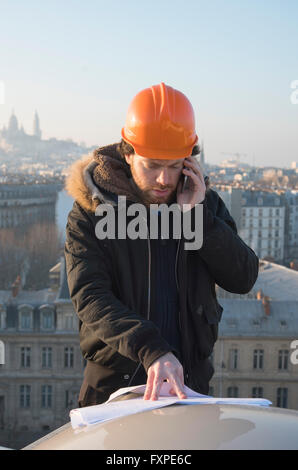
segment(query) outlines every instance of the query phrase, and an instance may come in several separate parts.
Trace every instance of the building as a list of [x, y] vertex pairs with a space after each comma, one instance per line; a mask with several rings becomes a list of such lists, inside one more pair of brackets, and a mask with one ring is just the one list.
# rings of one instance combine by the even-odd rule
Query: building
[[55, 222], [55, 211], [58, 193], [61, 189], [61, 184], [0, 184], [0, 228], [13, 228], [18, 226], [23, 227], [32, 223], [42, 221]]
[[258, 191], [243, 191], [242, 198], [242, 210], [241, 225], [239, 228], [239, 235], [247, 245], [253, 249], [259, 258], [272, 257], [276, 262], [283, 263], [284, 259], [285, 229], [285, 205], [284, 198], [275, 193]]
[[13, 111], [7, 126], [3, 126], [0, 130], [0, 155], [2, 164], [13, 173], [33, 168], [34, 170], [38, 166], [45, 170], [50, 169], [55, 169], [62, 163], [63, 167], [68, 166], [72, 161], [82, 156], [82, 154], [94, 149], [97, 146], [92, 146], [91, 148], [87, 148], [84, 143], [78, 145], [70, 139], [64, 140], [59, 140], [52, 137], [48, 139], [42, 139], [42, 131], [40, 125], [40, 120], [37, 111], [35, 111], [32, 128], [33, 134], [28, 134], [20, 124], [17, 118]]
[[220, 303], [224, 309], [219, 331], [219, 339], [216, 344], [213, 354], [213, 363], [216, 370], [211, 382], [212, 395], [230, 397], [261, 397], [271, 400], [274, 406], [298, 410], [298, 365], [291, 362], [291, 356], [294, 351], [292, 344], [298, 337], [298, 301], [274, 301], [264, 297], [260, 299], [251, 299], [245, 300], [237, 299], [221, 299]]
[[286, 212], [286, 220], [285, 243], [285, 260], [290, 263], [293, 260], [298, 260], [298, 190], [290, 190], [285, 192]]
[[78, 395], [83, 378], [83, 360], [79, 345], [78, 326], [78, 320], [69, 296], [65, 266], [64, 255], [60, 262], [60, 281], [58, 291], [47, 289], [39, 291], [0, 291], [0, 338], [5, 349], [5, 363], [0, 366], [0, 443], [9, 447], [19, 448], [69, 421], [69, 411], [77, 406]]
[[242, 194], [243, 190], [230, 185], [223, 186], [219, 185], [215, 188], [217, 192], [224, 202], [228, 210], [232, 216], [236, 224], [237, 228], [241, 227], [242, 205]]
[[216, 286], [218, 300], [224, 309], [219, 327], [219, 338], [216, 344], [212, 357], [215, 373], [210, 384], [211, 388], [210, 394], [217, 396], [232, 397], [263, 397], [271, 400], [274, 406], [294, 409], [298, 409], [298, 364], [293, 363], [292, 356], [295, 351], [293, 341], [298, 341], [298, 272], [264, 260], [260, 260], [259, 276], [251, 292], [243, 295], [229, 293]]

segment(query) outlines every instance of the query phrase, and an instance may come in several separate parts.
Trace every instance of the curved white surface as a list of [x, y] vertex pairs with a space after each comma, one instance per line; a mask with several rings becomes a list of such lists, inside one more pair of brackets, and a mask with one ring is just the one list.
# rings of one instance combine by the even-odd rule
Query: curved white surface
[[69, 422], [65, 425], [41, 439], [24, 448], [24, 450], [61, 450], [65, 449], [78, 450], [83, 449], [112, 450], [121, 450], [142, 449], [153, 450], [165, 449], [172, 450], [219, 449], [257, 449], [298, 449], [298, 412], [293, 410], [284, 410], [279, 408], [231, 405], [172, 405], [167, 407], [131, 415], [111, 421], [86, 427], [78, 431], [73, 430]]

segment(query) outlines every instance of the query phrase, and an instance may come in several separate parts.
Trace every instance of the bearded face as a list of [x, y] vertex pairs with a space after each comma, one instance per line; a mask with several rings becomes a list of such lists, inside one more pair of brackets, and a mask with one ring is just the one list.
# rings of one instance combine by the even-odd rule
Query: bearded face
[[125, 156], [127, 162], [130, 166], [135, 191], [136, 190], [146, 206], [153, 204], [171, 204], [175, 199], [177, 186], [183, 167], [184, 158], [170, 160], [150, 159], [134, 154]]

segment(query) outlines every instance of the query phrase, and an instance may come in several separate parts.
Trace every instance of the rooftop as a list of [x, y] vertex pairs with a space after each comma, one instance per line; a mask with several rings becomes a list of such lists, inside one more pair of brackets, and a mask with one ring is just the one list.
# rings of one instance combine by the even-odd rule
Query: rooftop
[[256, 292], [261, 289], [265, 296], [269, 296], [271, 300], [288, 301], [298, 301], [298, 271], [286, 267], [275, 263], [260, 259], [259, 266], [259, 275], [252, 291]]
[[289, 301], [285, 300], [279, 301], [268, 301], [266, 311], [262, 300], [256, 299], [248, 299], [244, 301], [241, 299], [219, 299], [220, 303], [224, 309], [219, 327], [219, 336], [252, 337], [260, 336], [261, 337], [283, 337], [288, 339], [293, 338], [298, 338], [298, 300]]

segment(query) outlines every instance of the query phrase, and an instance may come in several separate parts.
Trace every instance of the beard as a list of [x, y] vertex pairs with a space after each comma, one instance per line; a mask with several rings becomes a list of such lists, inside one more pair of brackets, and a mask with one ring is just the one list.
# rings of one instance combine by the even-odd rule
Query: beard
[[[144, 205], [148, 207], [152, 204], [160, 204], [164, 203], [168, 205], [172, 204], [176, 199], [176, 188], [171, 187], [167, 186], [161, 187], [154, 186], [154, 188], [145, 186], [144, 187], [143, 180], [139, 178], [134, 170], [133, 163], [130, 168], [132, 176], [131, 183], [134, 189], [137, 193], [139, 197], [142, 201]], [[154, 189], [163, 190], [168, 189], [169, 193], [164, 196], [158, 196], [154, 195], [152, 191]]]

